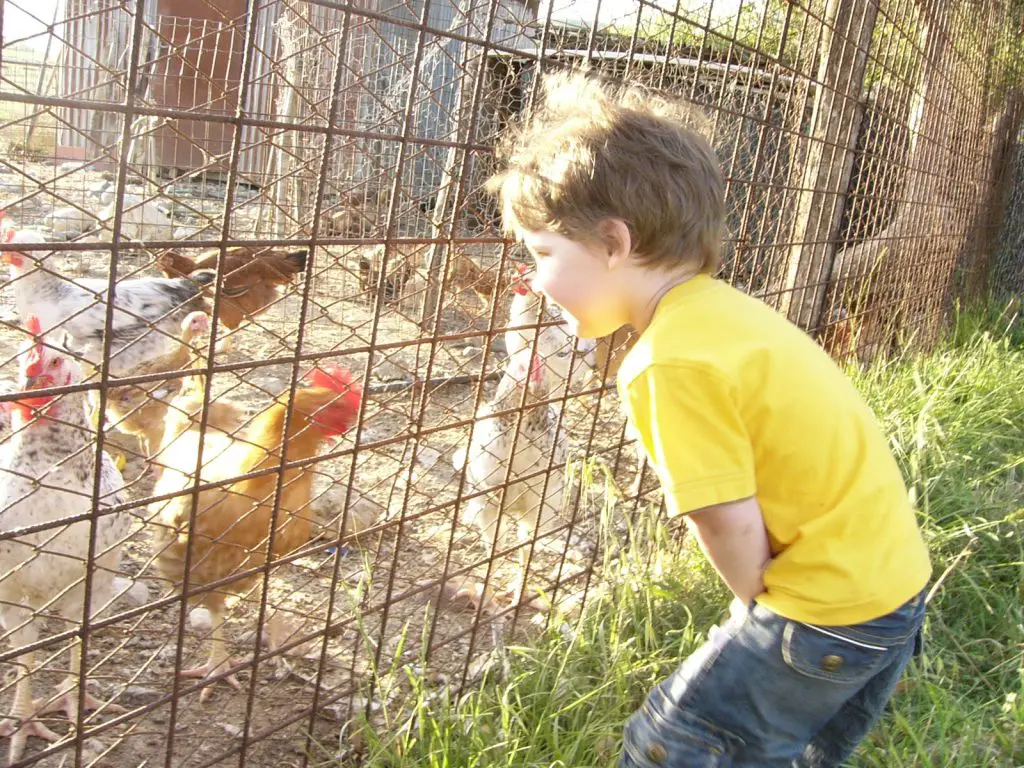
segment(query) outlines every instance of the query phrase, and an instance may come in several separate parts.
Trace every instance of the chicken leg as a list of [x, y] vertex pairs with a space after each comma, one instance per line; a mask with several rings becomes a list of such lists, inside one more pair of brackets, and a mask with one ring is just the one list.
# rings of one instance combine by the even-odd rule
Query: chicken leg
[[[32, 698], [31, 674], [34, 664], [34, 652], [26, 652], [17, 659], [17, 677], [14, 701], [10, 714], [0, 724], [0, 738], [11, 736], [9, 751], [9, 764], [14, 764], [22, 758], [29, 735], [49, 741], [58, 741], [61, 737], [37, 720]], [[15, 628], [11, 633], [11, 643], [14, 648], [33, 644], [38, 638], [32, 611], [24, 606], [8, 604], [0, 607], [0, 620], [6, 628]]]
[[[233, 665], [233, 660], [227, 650], [226, 643], [224, 637], [225, 610], [224, 606], [214, 606], [207, 604], [210, 613], [212, 626], [210, 649], [210, 655], [206, 663], [198, 667], [179, 671], [179, 676], [185, 678], [205, 678], [229, 668]], [[236, 690], [241, 690], [241, 685], [234, 673], [224, 677], [224, 682]], [[204, 703], [209, 697], [213, 689], [212, 685], [202, 689], [199, 696], [200, 703]]]
[[7, 719], [0, 723], [0, 738], [11, 736], [8, 759], [10, 765], [20, 760], [24, 752], [29, 736], [34, 736], [51, 742], [59, 740], [60, 736], [35, 719], [37, 714], [34, 708], [32, 697], [30, 669], [33, 663], [34, 653], [26, 653], [20, 659], [13, 707]]
[[[75, 642], [71, 650], [71, 671], [61, 687], [63, 692], [47, 700], [40, 699], [33, 701], [33, 706], [37, 715], [47, 714], [52, 712], [63, 711], [74, 727], [78, 724], [79, 706], [78, 686], [80, 682], [82, 661], [82, 648], [80, 642]], [[105, 703], [86, 691], [84, 701], [86, 712], [102, 708], [113, 713], [125, 713], [128, 709], [113, 703]]]

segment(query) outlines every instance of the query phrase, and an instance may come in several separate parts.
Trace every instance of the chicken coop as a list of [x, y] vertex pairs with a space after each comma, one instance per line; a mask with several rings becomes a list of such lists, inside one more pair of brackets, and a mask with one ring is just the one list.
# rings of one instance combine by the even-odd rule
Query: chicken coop
[[[972, 88], [979, 62], [948, 34], [970, 9], [959, 2], [937, 19], [899, 3], [830, 2], [827, 18], [770, 3], [725, 22], [663, 2], [580, 23], [570, 3], [464, 0], [64, 0], [43, 10], [6, 0], [0, 75], [0, 186], [5, 279], [1, 308], [0, 625], [3, 629], [0, 744], [12, 765], [325, 766], [420, 764], [411, 744], [426, 712], [451, 706], [509, 674], [515, 654], [565, 632], [608, 587], [610, 569], [624, 550], [650, 542], [663, 517], [658, 487], [622, 417], [614, 374], [634, 340], [629, 328], [596, 341], [573, 338], [560, 312], [531, 289], [529, 254], [502, 233], [499, 208], [483, 184], [498, 165], [494, 148], [515, 119], [530, 112], [543, 75], [582, 64], [608, 82], [633, 83], [696, 104], [727, 179], [726, 261], [719, 276], [789, 315], [841, 362], [863, 364], [935, 337], [946, 319], [957, 276], [981, 270], [976, 251], [999, 222], [982, 214], [1000, 208], [1001, 167], [1011, 167], [1022, 117]], [[11, 5], [39, 23], [15, 30]], [[979, 203], [967, 189], [994, 191]]]

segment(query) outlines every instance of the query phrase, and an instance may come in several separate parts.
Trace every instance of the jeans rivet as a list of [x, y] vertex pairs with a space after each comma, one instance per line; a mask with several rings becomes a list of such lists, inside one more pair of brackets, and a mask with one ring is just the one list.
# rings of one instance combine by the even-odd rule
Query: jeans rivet
[[658, 763], [662, 763], [667, 759], [668, 755], [666, 748], [660, 743], [653, 743], [646, 748], [646, 757], [653, 762]]
[[841, 656], [831, 654], [825, 656], [822, 660], [822, 667], [825, 671], [834, 672], [842, 666], [843, 660]]

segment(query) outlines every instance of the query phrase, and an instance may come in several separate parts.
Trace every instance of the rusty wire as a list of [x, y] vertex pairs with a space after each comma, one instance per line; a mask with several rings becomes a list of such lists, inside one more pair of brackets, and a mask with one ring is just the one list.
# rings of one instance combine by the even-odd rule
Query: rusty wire
[[[859, 0], [739, 3], [740, 12], [643, 0], [633, 17], [614, 19], [598, 7], [582, 27], [565, 23], [567, 4], [549, 3], [539, 18], [513, 0], [428, 0], [392, 5], [376, 1], [177, 2], [178, 16], [160, 16], [150, 3], [68, 0], [63, 18], [40, 20], [39, 37], [57, 57], [44, 60], [25, 47], [27, 35], [5, 28], [0, 81], [0, 200], [9, 224], [46, 233], [48, 243], [23, 247], [51, 278], [101, 278], [109, 290], [158, 273], [155, 260], [169, 252], [215, 254], [216, 279], [205, 292], [211, 327], [194, 369], [110, 371], [119, 337], [106, 332], [82, 382], [41, 388], [35, 396], [99, 399], [99, 420], [57, 462], [86, 452], [93, 466], [88, 489], [73, 488], [65, 515], [0, 530], [0, 543], [50, 536], [86, 523], [81, 574], [59, 590], [83, 589], [85, 610], [77, 618], [45, 619], [58, 595], [49, 595], [31, 621], [46, 627], [36, 640], [0, 651], [0, 665], [14, 669], [23, 653], [41, 651], [30, 677], [37, 693], [49, 689], [63, 653], [78, 642], [84, 651], [77, 722], [46, 720], [67, 735], [52, 746], [33, 738], [17, 766], [55, 755], [77, 765], [261, 766], [359, 763], [359, 727], [375, 727], [385, 706], [403, 713], [407, 672], [455, 695], [477, 684], [509, 635], [522, 639], [534, 611], [491, 597], [518, 576], [513, 562], [525, 546], [525, 579], [576, 611], [601, 584], [597, 489], [572, 482], [559, 524], [543, 531], [539, 515], [527, 543], [492, 540], [462, 518], [468, 503], [488, 498], [499, 510], [498, 539], [518, 482], [539, 481], [541, 500], [558, 477], [605, 471], [618, 488], [614, 537], [658, 498], [655, 479], [634, 451], [611, 381], [625, 348], [568, 352], [568, 375], [541, 400], [494, 412], [510, 421], [512, 446], [537, 410], [552, 409], [551, 435], [567, 434], [573, 451], [518, 476], [507, 463], [492, 487], [479, 488], [452, 465], [455, 450], [471, 441], [503, 370], [505, 331], [526, 332], [535, 348], [557, 320], [510, 317], [510, 283], [525, 254], [501, 237], [499, 211], [481, 187], [494, 167], [493, 148], [505, 124], [530, 104], [540, 74], [585, 62], [603, 77], [637, 82], [690, 100], [704, 110], [727, 184], [728, 231], [722, 277], [787, 314], [840, 361], [864, 364], [901, 350], [925, 349], [939, 337], [955, 301], [990, 283], [1018, 303], [1024, 280], [1020, 227], [1022, 94], [1009, 10], [991, 0]], [[214, 418], [225, 402], [242, 408], [233, 445], [270, 451], [233, 472], [204, 468], [198, 452], [180, 486], [163, 493], [154, 486], [165, 454], [147, 456], [101, 406], [125, 386], [180, 393], [192, 382], [202, 388], [195, 424], [199, 448], [226, 444]], [[304, 371], [335, 363], [351, 369], [364, 391], [354, 425], [338, 442], [299, 456], [299, 444], [250, 431], [275, 401], [284, 405], [283, 433], [299, 421]], [[266, 527], [245, 563], [196, 581], [199, 537], [187, 533], [217, 511], [200, 501], [247, 483], [267, 483]], [[237, 329], [222, 322], [244, 272], [228, 274], [224, 264], [239, 249], [257, 259], [305, 248], [304, 274], [281, 282]], [[123, 513], [132, 517], [118, 578], [138, 591], [102, 611], [92, 605], [99, 528]], [[248, 656], [196, 682], [177, 675], [210, 646], [197, 603], [220, 591], [238, 597], [225, 625], [229, 648]], [[185, 503], [183, 583], [170, 583], [156, 572], [158, 509]], [[24, 399], [16, 383], [19, 344], [26, 338], [9, 279], [1, 306], [3, 404]], [[100, 504], [103, 452], [125, 457], [126, 499]], [[272, 615], [300, 624], [280, 648], [262, 648]], [[273, 548], [291, 524], [309, 518], [310, 535], [287, 552]], [[126, 705], [125, 713], [83, 711], [90, 679], [98, 699]], [[50, 489], [43, 467], [16, 467], [5, 473]], [[109, 330], [120, 310], [96, 296]], [[222, 683], [233, 673], [249, 675], [238, 693]], [[0, 711], [12, 706], [9, 686], [0, 689]], [[185, 309], [169, 305], [161, 318], [179, 318]], [[81, 322], [90, 307], [81, 307], [64, 322]], [[163, 325], [148, 331], [180, 343]], [[3, 563], [0, 584], [19, 568]]]

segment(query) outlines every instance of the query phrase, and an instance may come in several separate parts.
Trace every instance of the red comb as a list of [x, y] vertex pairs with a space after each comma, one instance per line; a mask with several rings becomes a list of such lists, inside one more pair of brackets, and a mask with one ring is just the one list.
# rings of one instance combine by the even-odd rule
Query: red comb
[[527, 296], [530, 292], [530, 288], [526, 281], [523, 279], [529, 270], [529, 265], [523, 264], [515, 264], [515, 267], [519, 274], [511, 280], [510, 286], [514, 292], [521, 296]]
[[37, 316], [31, 315], [25, 321], [26, 330], [35, 338], [35, 342], [31, 349], [28, 350], [27, 354], [22, 363], [23, 368], [26, 375], [31, 377], [40, 375], [43, 370], [43, 346], [39, 339], [41, 335], [41, 324]]
[[315, 367], [307, 376], [311, 386], [327, 388], [342, 395], [330, 405], [331, 410], [338, 414], [339, 409], [344, 413], [343, 420], [345, 424], [341, 431], [345, 431], [356, 422], [362, 397], [362, 388], [351, 371], [335, 365], [328, 365]]
[[361, 387], [350, 370], [335, 365], [327, 365], [314, 368], [307, 376], [312, 386], [328, 388], [340, 393], [355, 391], [361, 395]]

